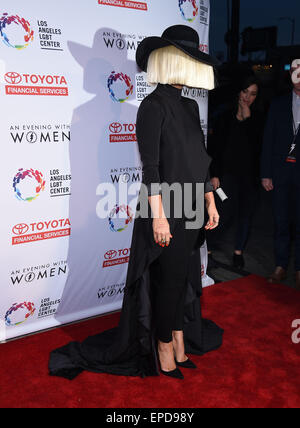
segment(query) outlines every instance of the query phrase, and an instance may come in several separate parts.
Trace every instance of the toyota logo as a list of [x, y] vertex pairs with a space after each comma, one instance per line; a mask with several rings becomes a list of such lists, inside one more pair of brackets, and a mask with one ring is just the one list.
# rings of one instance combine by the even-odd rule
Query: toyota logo
[[12, 230], [15, 235], [23, 235], [28, 232], [29, 228], [29, 226], [28, 225], [23, 223], [24, 224], [19, 224], [15, 226], [14, 226]]
[[117, 251], [113, 250], [109, 250], [111, 251], [107, 251], [104, 257], [105, 257], [106, 260], [110, 260], [116, 257], [117, 255]]
[[13, 72], [9, 72], [5, 74], [5, 81], [10, 84], [15, 84], [13, 85], [19, 84], [22, 80], [22, 76], [20, 74]]
[[122, 125], [119, 123], [112, 123], [109, 128], [111, 133], [119, 134], [122, 130]]

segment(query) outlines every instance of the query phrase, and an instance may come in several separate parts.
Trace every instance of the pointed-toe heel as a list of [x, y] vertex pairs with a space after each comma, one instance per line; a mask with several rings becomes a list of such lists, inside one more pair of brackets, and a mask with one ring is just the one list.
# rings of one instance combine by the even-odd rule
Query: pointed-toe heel
[[161, 368], [161, 373], [166, 376], [173, 378], [180, 379], [184, 379], [184, 377], [180, 370], [177, 368], [174, 370], [169, 372], [163, 371]]
[[186, 360], [188, 361], [182, 362], [181, 363], [176, 361], [176, 365], [183, 368], [196, 369], [197, 367], [190, 359]]
[[234, 253], [233, 258], [233, 267], [237, 268], [238, 269], [243, 269], [245, 266], [245, 260], [242, 254], [240, 255], [238, 255]]

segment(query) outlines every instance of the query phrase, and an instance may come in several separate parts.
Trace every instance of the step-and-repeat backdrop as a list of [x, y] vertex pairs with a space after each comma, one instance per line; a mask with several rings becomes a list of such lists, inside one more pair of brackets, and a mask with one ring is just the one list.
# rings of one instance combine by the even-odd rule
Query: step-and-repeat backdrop
[[[34, 1], [12, 0], [0, 8], [0, 94], [1, 110], [0, 121], [1, 155], [0, 159], [1, 209], [0, 236], [1, 242], [0, 291], [0, 341], [49, 328], [69, 322], [116, 310], [121, 307], [129, 258], [135, 206], [141, 180], [141, 166], [135, 134], [137, 109], [140, 103], [153, 89], [147, 85], [144, 74], [137, 69], [135, 58], [137, 46], [144, 37], [151, 35], [161, 35], [164, 29], [175, 24], [190, 25], [200, 33], [202, 51], [208, 51], [209, 20], [210, 13], [209, 0], [93, 0], [77, 2], [70, 0]], [[196, 99], [200, 105], [202, 125], [206, 130], [207, 116], [207, 91], [184, 89], [184, 95]], [[128, 189], [126, 201], [122, 189]]]

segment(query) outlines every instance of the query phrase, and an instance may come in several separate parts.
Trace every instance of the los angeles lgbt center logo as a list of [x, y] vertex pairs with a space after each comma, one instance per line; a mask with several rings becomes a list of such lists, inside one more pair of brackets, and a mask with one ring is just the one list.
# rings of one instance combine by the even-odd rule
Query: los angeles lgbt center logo
[[198, 14], [199, 10], [199, 9], [196, 3], [196, 0], [179, 0], [179, 8], [182, 16], [185, 20], [189, 22], [193, 22], [196, 18]]
[[26, 19], [21, 17], [17, 15], [13, 15], [9, 16], [8, 13], [4, 13], [0, 19], [0, 35], [3, 42], [6, 46], [14, 49], [21, 50], [27, 48], [34, 39], [34, 32], [31, 28], [30, 23]]
[[44, 179], [43, 174], [39, 171], [31, 169], [28, 170], [20, 169], [16, 175], [13, 180], [13, 187], [16, 198], [20, 201], [31, 202], [38, 198], [41, 192], [45, 190], [45, 185], [46, 183]]
[[123, 73], [116, 73], [114, 70], [109, 77], [107, 84], [110, 95], [113, 101], [123, 103], [128, 100], [133, 93], [133, 85], [130, 77]]
[[12, 306], [6, 313], [5, 318], [5, 323], [7, 327], [18, 326], [22, 324], [34, 315], [35, 311], [36, 311], [34, 303], [30, 302], [24, 302], [19, 304], [15, 303]]

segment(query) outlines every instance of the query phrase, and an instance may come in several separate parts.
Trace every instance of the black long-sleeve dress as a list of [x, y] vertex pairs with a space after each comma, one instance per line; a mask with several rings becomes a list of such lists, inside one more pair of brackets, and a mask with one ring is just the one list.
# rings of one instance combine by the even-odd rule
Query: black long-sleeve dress
[[264, 120], [263, 114], [253, 111], [250, 117], [242, 122], [237, 119], [235, 109], [230, 108], [220, 116], [213, 128], [213, 134], [208, 141], [208, 151], [213, 159], [210, 169], [211, 176], [221, 178], [227, 174], [231, 174], [237, 177], [247, 178], [250, 182], [257, 183], [259, 180], [260, 154], [261, 154]]
[[[164, 249], [154, 242], [151, 215], [147, 218], [137, 217], [135, 221], [122, 312], [118, 327], [86, 339], [83, 343], [73, 342], [52, 352], [50, 357], [49, 368], [51, 375], [60, 376], [72, 379], [84, 370], [131, 376], [153, 376], [159, 374], [156, 341], [153, 330], [153, 289], [150, 274], [150, 267]], [[193, 183], [205, 183], [211, 159], [206, 152], [197, 103], [181, 96], [181, 91], [169, 85], [158, 85], [157, 89], [143, 101], [138, 112], [137, 123], [137, 138], [143, 166], [143, 183], [150, 189], [151, 184], [155, 184], [152, 189], [154, 194], [160, 193], [160, 183]], [[191, 258], [187, 281], [184, 328], [186, 352], [200, 355], [219, 348], [222, 343], [223, 330], [211, 321], [201, 319], [200, 297], [202, 292], [201, 279], [200, 247], [203, 242], [203, 234], [199, 233], [199, 239]], [[175, 218], [171, 209], [169, 220], [172, 236], [176, 240], [176, 228], [185, 218]], [[142, 198], [147, 197], [141, 191], [137, 209], [139, 209]]]

